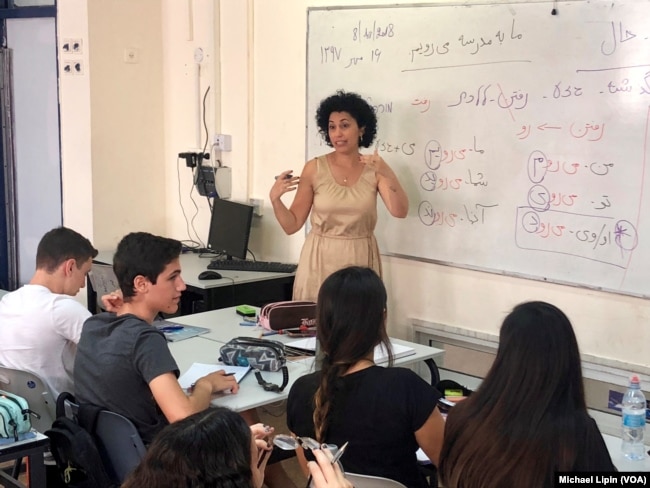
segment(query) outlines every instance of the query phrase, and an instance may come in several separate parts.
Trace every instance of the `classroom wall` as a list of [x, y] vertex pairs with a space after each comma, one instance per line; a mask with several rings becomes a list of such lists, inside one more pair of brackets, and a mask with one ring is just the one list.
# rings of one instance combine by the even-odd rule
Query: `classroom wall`
[[[155, 170], [142, 181], [135, 180], [130, 172], [122, 173], [119, 190], [108, 194], [102, 178], [92, 178], [91, 173], [104, 172], [110, 179], [114, 161], [93, 151], [93, 166], [89, 167], [90, 82], [83, 77], [61, 81], [64, 206], [64, 222], [83, 231], [88, 227], [100, 234], [100, 243], [113, 247], [122, 233], [145, 225], [177, 238], [184, 238], [193, 225], [204, 240], [210, 219], [205, 199], [195, 197], [198, 214], [193, 218], [194, 205], [190, 199], [191, 172], [176, 163], [176, 154], [196, 146], [196, 72], [192, 64], [194, 48], [201, 47], [213, 57], [199, 75], [201, 92], [210, 85], [208, 122], [213, 130], [232, 135], [233, 151], [220, 156], [233, 171], [233, 199], [243, 201], [250, 197], [264, 198], [264, 217], [255, 219], [251, 247], [259, 259], [297, 261], [305, 233], [285, 236], [274, 219], [267, 195], [275, 175], [287, 168], [299, 172], [305, 160], [305, 110], [306, 8], [312, 6], [336, 6], [347, 2], [323, 0], [219, 0], [162, 0], [160, 12], [146, 0], [132, 0], [129, 4], [150, 5], [153, 19], [160, 18], [162, 54], [162, 95], [152, 75], [152, 98], [162, 98], [162, 132], [144, 128], [138, 110], [128, 117], [126, 107], [104, 111], [103, 122], [94, 116], [96, 100], [92, 100], [93, 123], [92, 132], [93, 149], [97, 138], [119, 137], [97, 129], [94, 124], [125, 124], [129, 132], [147, 134], [145, 140], [154, 155], [146, 164]], [[565, 310], [574, 324], [583, 353], [609, 358], [650, 368], [650, 345], [646, 325], [650, 317], [650, 301], [630, 297], [384, 256], [385, 281], [389, 292], [389, 327], [392, 335], [410, 339], [410, 317], [497, 334], [502, 317], [518, 302], [534, 299], [548, 300]], [[104, 20], [93, 13], [90, 24], [82, 18], [88, 0], [60, 0], [59, 37], [76, 35]], [[137, 192], [116, 211], [109, 202], [129, 192]], [[140, 139], [120, 134], [129, 149], [137, 150]], [[394, 0], [356, 1], [360, 5], [394, 4]], [[111, 93], [104, 105], [121, 104], [119, 93]], [[141, 96], [149, 97], [144, 76], [139, 78]], [[130, 220], [124, 216], [135, 210], [148, 217]], [[155, 35], [159, 35], [157, 27], [131, 25]], [[165, 174], [163, 185], [150, 183], [158, 172]], [[116, 62], [114, 69], [123, 76], [127, 67]], [[166, 224], [158, 226], [160, 205]], [[178, 201], [184, 202], [187, 221]], [[193, 9], [191, 24], [187, 11]], [[95, 75], [91, 63], [90, 80]]]
[[[407, 338], [411, 336], [409, 317], [415, 318], [497, 334], [501, 320], [515, 304], [528, 300], [546, 300], [562, 308], [573, 322], [583, 353], [639, 365], [646, 369], [650, 367], [650, 339], [647, 325], [650, 321], [650, 302], [643, 299], [492, 274], [384, 256], [385, 279], [390, 295], [389, 318], [391, 334]], [[225, 55], [239, 59], [251, 51], [253, 58], [253, 99], [247, 102], [253, 104], [253, 144], [249, 154], [253, 161], [251, 194], [265, 198], [265, 214], [260, 225], [263, 238], [263, 257], [291, 261], [297, 260], [303, 237], [302, 233], [289, 237], [283, 236], [272, 216], [272, 211], [268, 203], [268, 192], [274, 175], [287, 168], [299, 172], [305, 160], [305, 112], [306, 7], [340, 5], [348, 2], [305, 0], [301, 1], [265, 0], [246, 4], [253, 12], [252, 45], [246, 46], [222, 38], [222, 72], [228, 72], [229, 66]], [[228, 122], [227, 114], [234, 113], [246, 94], [241, 90], [230, 90], [223, 86], [223, 124]], [[232, 2], [224, 1], [222, 5], [221, 25], [246, 27], [241, 18], [233, 16], [223, 6]], [[394, 4], [394, 1], [369, 0], [354, 2], [359, 5]], [[242, 142], [233, 137], [233, 159]], [[239, 57], [229, 50], [237, 50]]]

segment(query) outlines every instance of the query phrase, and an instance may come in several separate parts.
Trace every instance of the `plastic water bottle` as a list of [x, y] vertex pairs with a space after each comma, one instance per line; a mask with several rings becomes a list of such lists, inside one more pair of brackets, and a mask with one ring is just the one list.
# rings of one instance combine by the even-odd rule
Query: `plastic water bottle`
[[643, 460], [645, 457], [644, 434], [646, 419], [646, 400], [644, 395], [640, 388], [640, 382], [637, 375], [631, 375], [629, 387], [622, 400], [622, 451], [626, 458], [633, 460]]

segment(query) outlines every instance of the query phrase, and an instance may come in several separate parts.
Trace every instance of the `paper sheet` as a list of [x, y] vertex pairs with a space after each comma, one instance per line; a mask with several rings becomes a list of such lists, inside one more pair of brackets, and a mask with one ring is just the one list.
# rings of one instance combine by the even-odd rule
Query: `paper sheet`
[[180, 385], [183, 389], [187, 389], [200, 378], [216, 371], [223, 370], [227, 373], [235, 373], [235, 378], [239, 384], [247, 373], [251, 370], [250, 366], [243, 367], [239, 366], [231, 366], [220, 364], [193, 363], [190, 367], [178, 380]]
[[99, 297], [111, 293], [120, 288], [112, 266], [95, 263], [93, 263], [90, 272], [88, 276], [93, 288]]
[[[291, 347], [314, 351], [316, 347], [316, 338], [312, 337], [289, 342], [286, 345]], [[392, 342], [391, 343], [394, 359], [396, 359], [415, 354], [415, 350], [413, 348]], [[388, 361], [388, 353], [380, 346], [376, 346], [374, 353], [374, 359], [375, 363], [380, 363]]]

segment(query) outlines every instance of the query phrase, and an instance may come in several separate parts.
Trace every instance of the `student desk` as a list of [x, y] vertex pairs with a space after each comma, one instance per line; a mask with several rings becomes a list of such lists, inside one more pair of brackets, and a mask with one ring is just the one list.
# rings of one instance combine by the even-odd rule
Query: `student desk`
[[[169, 348], [177, 363], [182, 374], [195, 362], [213, 364], [217, 364], [220, 346], [235, 336], [245, 336], [258, 337], [262, 330], [254, 326], [240, 326], [241, 318], [235, 311], [235, 306], [223, 309], [216, 310], [170, 319], [177, 323], [209, 328], [211, 332], [185, 340], [169, 343]], [[288, 361], [289, 383], [282, 393], [265, 392], [257, 383], [254, 373], [249, 373], [241, 383], [240, 391], [235, 395], [218, 395], [212, 403], [241, 411], [286, 399], [292, 384], [298, 377], [313, 372], [314, 357]], [[415, 354], [395, 360], [395, 365], [406, 365], [421, 361], [432, 361], [441, 358], [444, 353], [443, 350], [392, 338], [391, 341], [411, 347], [415, 350]], [[264, 380], [279, 384], [282, 380], [281, 373], [273, 373], [263, 372]], [[267, 338], [288, 342], [296, 339], [283, 335], [274, 335]]]
[[[46, 475], [44, 461], [44, 454], [47, 450], [49, 446], [49, 439], [44, 435], [40, 433], [36, 433], [36, 437], [29, 439], [8, 444], [0, 445], [0, 462], [19, 459], [25, 457], [29, 457], [29, 474], [30, 486], [35, 487], [46, 487]], [[0, 470], [0, 483], [4, 486], [11, 486], [20, 488], [24, 488], [24, 485], [7, 474]]]
[[[261, 306], [267, 303], [276, 301], [291, 300], [295, 273], [277, 273], [218, 270], [224, 278], [216, 280], [199, 280], [198, 275], [207, 269], [207, 266], [214, 255], [203, 255], [192, 253], [186, 253], [179, 256], [182, 269], [182, 277], [188, 287], [182, 295], [179, 313], [183, 315], [238, 305], [244, 303], [256, 306]], [[88, 279], [88, 307], [92, 314], [97, 311], [97, 294]], [[94, 262], [100, 264], [112, 264], [113, 251], [100, 251]]]
[[[240, 383], [240, 391], [236, 394], [217, 394], [213, 399], [213, 404], [230, 408], [236, 411], [243, 411], [287, 399], [290, 388], [297, 378], [306, 374], [310, 371], [312, 361], [299, 360], [297, 361], [288, 361], [287, 365], [289, 373], [289, 382], [287, 386], [282, 392], [278, 393], [264, 391], [258, 384], [253, 371], [249, 372]], [[169, 343], [169, 348], [180, 369], [181, 375], [194, 363], [216, 364], [219, 356], [219, 350], [222, 343], [201, 337], [195, 337], [177, 342]], [[267, 381], [277, 384], [282, 384], [282, 372], [262, 372], [263, 378]]]
[[[625, 472], [634, 471], [650, 471], [650, 457], [646, 455], [645, 459], [642, 461], [632, 461], [625, 458], [621, 451], [621, 439], [622, 438], [606, 434], [602, 434], [604, 439], [612, 461], [619, 471]], [[646, 427], [646, 433], [648, 430]]]

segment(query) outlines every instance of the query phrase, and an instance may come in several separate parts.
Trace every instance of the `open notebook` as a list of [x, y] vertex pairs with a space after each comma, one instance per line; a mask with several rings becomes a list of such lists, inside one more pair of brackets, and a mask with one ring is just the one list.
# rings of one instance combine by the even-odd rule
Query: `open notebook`
[[238, 384], [251, 369], [251, 366], [233, 366], [217, 364], [193, 363], [191, 366], [178, 380], [181, 387], [186, 390], [192, 386], [199, 378], [216, 371], [223, 370], [227, 373], [233, 373]]
[[[287, 346], [311, 351], [315, 351], [316, 347], [316, 337], [310, 337], [286, 343]], [[391, 340], [391, 345], [393, 352], [393, 358], [397, 359], [415, 354], [415, 350], [413, 348], [396, 343]], [[374, 359], [375, 363], [388, 362], [388, 352], [381, 346], [375, 346]]]

